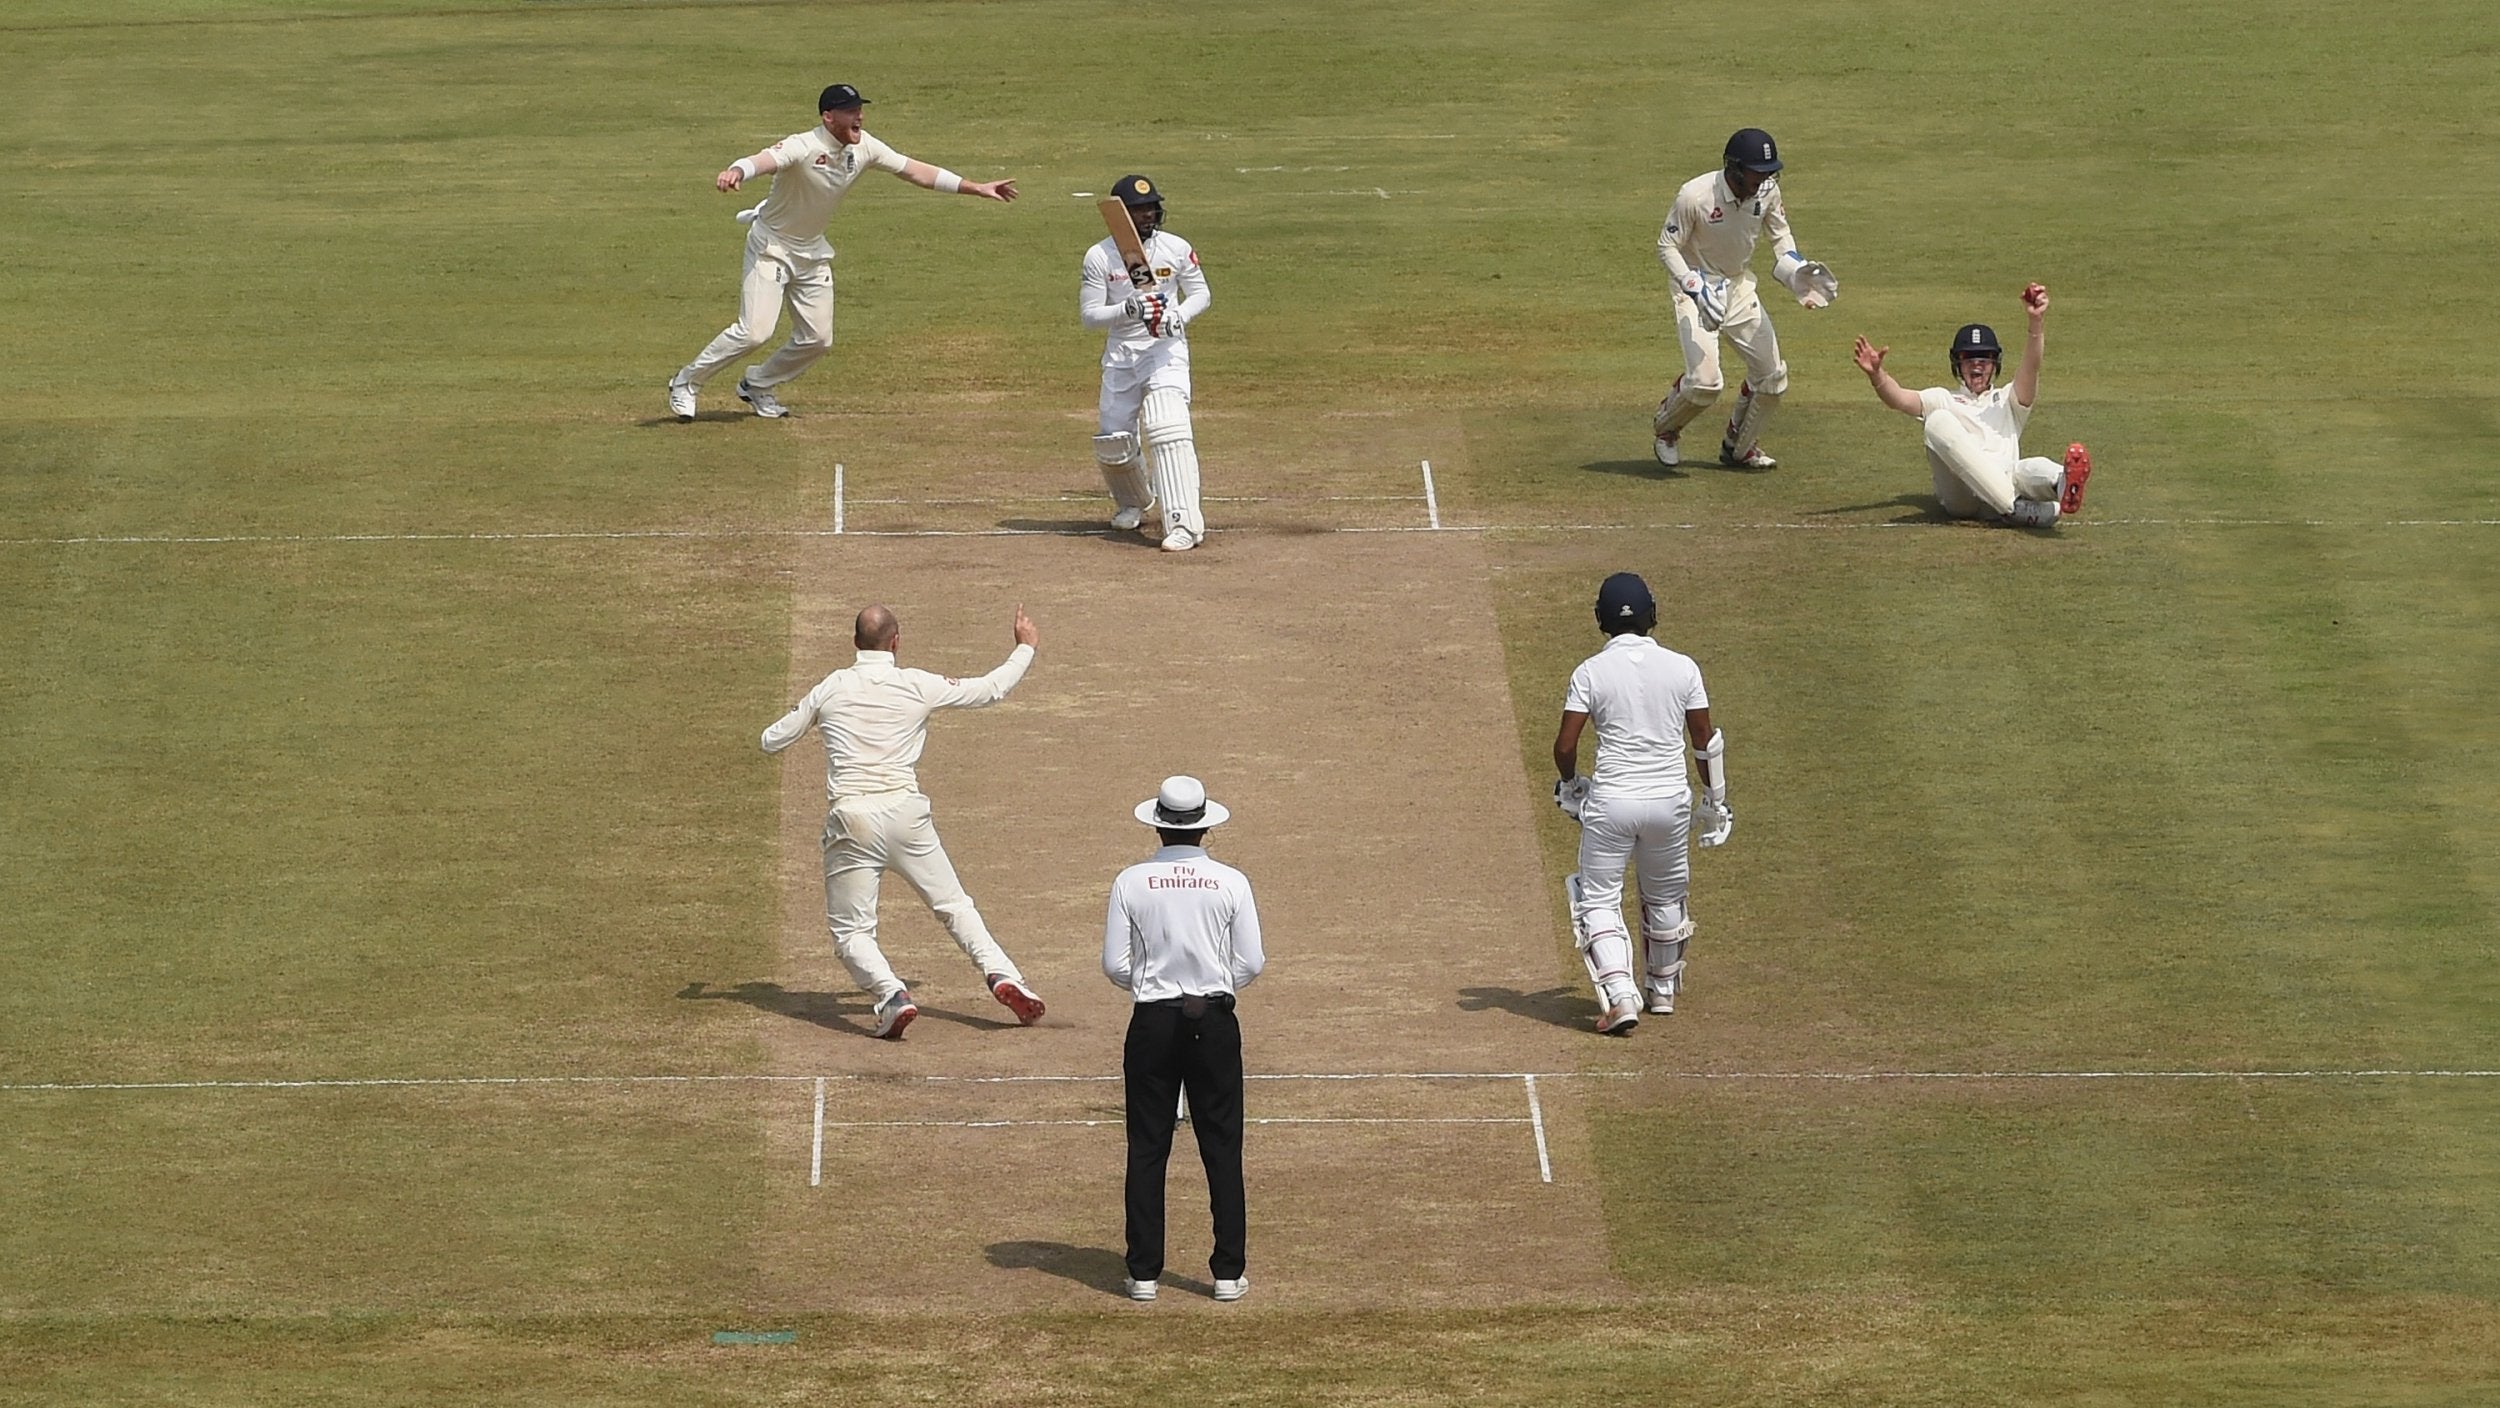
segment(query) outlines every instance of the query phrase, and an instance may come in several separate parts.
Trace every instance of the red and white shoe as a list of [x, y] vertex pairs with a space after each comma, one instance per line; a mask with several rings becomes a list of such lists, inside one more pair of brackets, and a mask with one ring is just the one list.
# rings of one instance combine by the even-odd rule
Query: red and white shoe
[[1600, 1034], [1614, 1036], [1628, 1036], [1638, 1024], [1643, 1011], [1643, 1004], [1637, 995], [1627, 994], [1618, 999], [1609, 999], [1596, 1021], [1596, 1029]]
[[995, 999], [1010, 1010], [1022, 1025], [1030, 1026], [1036, 1023], [1046, 1014], [1046, 1004], [1026, 986], [1014, 979], [994, 976], [990, 981], [990, 990]]
[[907, 990], [898, 990], [874, 1009], [875, 1021], [870, 1034], [877, 1039], [899, 1040], [905, 1029], [919, 1013]]
[[2091, 457], [2083, 443], [2070, 443], [2065, 455], [2065, 466], [2059, 499], [2059, 509], [2061, 516], [2077, 514], [2082, 506], [2086, 483], [2092, 469]]

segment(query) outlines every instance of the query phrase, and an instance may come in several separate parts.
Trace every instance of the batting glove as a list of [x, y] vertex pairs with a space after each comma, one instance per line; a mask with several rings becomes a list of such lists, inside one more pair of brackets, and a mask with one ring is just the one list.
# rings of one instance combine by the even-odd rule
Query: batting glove
[[1682, 292], [1692, 299], [1697, 317], [1705, 332], [1717, 332], [1727, 314], [1730, 285], [1727, 280], [1707, 278], [1699, 273], [1688, 273], [1682, 283]]
[[1586, 777], [1576, 776], [1568, 779], [1558, 779], [1554, 788], [1555, 802], [1564, 814], [1575, 821], [1581, 819], [1583, 807], [1588, 796], [1590, 784]]
[[1732, 809], [1723, 798], [1715, 798], [1705, 795], [1697, 799], [1694, 814], [1699, 833], [1695, 843], [1702, 848], [1711, 848], [1724, 844], [1733, 832], [1735, 817]]

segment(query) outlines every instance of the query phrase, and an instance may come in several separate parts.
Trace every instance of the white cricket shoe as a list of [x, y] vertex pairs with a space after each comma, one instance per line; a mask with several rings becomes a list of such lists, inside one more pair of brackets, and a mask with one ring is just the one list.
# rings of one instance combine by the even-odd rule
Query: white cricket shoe
[[1621, 997], [1608, 1000], [1605, 1009], [1596, 1020], [1596, 1029], [1600, 1034], [1614, 1036], [1628, 1036], [1638, 1024], [1642, 1011], [1642, 1003], [1638, 997], [1628, 993]]
[[1680, 432], [1659, 433], [1654, 440], [1654, 456], [1662, 466], [1673, 467], [1679, 465], [1680, 459], [1678, 444]]
[[1221, 1302], [1231, 1302], [1241, 1300], [1248, 1290], [1250, 1283], [1246, 1273], [1240, 1278], [1215, 1278], [1213, 1295], [1215, 1300]]
[[672, 378], [667, 387], [668, 404], [671, 412], [680, 422], [690, 422], [695, 419], [697, 411], [697, 389], [691, 384]]
[[1733, 445], [1723, 441], [1719, 457], [1721, 464], [1728, 467], [1756, 470], [1764, 470], [1776, 468], [1779, 462], [1757, 445], [1742, 456], [1737, 454]]
[[899, 989], [893, 994], [875, 1007], [871, 1036], [881, 1039], [900, 1040], [905, 1029], [919, 1013], [907, 989]]
[[990, 979], [990, 989], [994, 999], [1009, 1009], [1021, 1025], [1032, 1026], [1045, 1015], [1046, 1006], [1043, 1000], [1026, 985], [1018, 980], [1001, 976]]
[[1652, 1014], [1664, 1015], [1673, 1013], [1676, 993], [1675, 986], [1669, 985], [1649, 989], [1647, 996], [1647, 1011]]
[[736, 387], [736, 393], [739, 399], [748, 403], [760, 418], [783, 418], [790, 415], [789, 409], [775, 397], [771, 390], [750, 385], [742, 376]]
[[1122, 507], [1110, 519], [1109, 526], [1116, 531], [1135, 531], [1142, 526], [1144, 519], [1144, 510], [1140, 508]]
[[1140, 1302], [1153, 1302], [1157, 1297], [1159, 1287], [1158, 1282], [1151, 1280], [1142, 1281], [1124, 1278], [1125, 1291], [1130, 1300]]
[[1161, 550], [1168, 552], [1185, 552], [1198, 545], [1201, 538], [1184, 527], [1171, 529], [1161, 540]]

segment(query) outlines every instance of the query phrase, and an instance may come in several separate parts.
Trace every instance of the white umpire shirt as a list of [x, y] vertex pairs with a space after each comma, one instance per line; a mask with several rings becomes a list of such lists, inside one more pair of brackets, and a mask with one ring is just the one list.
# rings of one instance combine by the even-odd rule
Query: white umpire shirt
[[1033, 646], [1018, 644], [1000, 666], [980, 678], [961, 681], [922, 670], [899, 667], [891, 651], [861, 650], [854, 666], [829, 674], [792, 709], [764, 731], [760, 744], [766, 753], [778, 753], [802, 737], [811, 725], [821, 730], [827, 755], [829, 798], [916, 791], [916, 764], [924, 749], [929, 716], [941, 708], [983, 708], [1005, 698], [1025, 674], [1035, 654]]
[[1159, 230], [1141, 242], [1160, 291], [1178, 297], [1183, 329], [1172, 338], [1156, 338], [1139, 319], [1129, 316], [1125, 306], [1135, 287], [1113, 241], [1107, 237], [1090, 248], [1083, 259], [1080, 293], [1080, 318], [1085, 327], [1107, 332], [1102, 366], [1109, 371], [1137, 366], [1160, 353], [1185, 366], [1188, 358], [1186, 325], [1211, 307], [1211, 292], [1193, 245], [1178, 235]]
[[865, 131], [858, 143], [845, 146], [820, 125], [782, 139], [768, 148], [777, 163], [770, 190], [757, 213], [755, 229], [787, 248], [792, 254], [813, 259], [832, 259], [833, 251], [823, 235], [851, 184], [867, 169], [901, 173], [908, 159]]
[[1723, 171], [1696, 177], [1679, 189], [1656, 246], [1661, 261], [1679, 285], [1688, 272], [1698, 271], [1731, 279], [1740, 291], [1750, 291], [1755, 284], [1749, 262], [1763, 233], [1769, 234], [1775, 257], [1796, 251], [1777, 178], [1767, 179], [1751, 198], [1739, 201], [1726, 183]]
[[2018, 403], [2012, 385], [2002, 385], [1974, 397], [1966, 389], [1931, 387], [1919, 392], [1921, 419], [1945, 411], [1964, 423], [1988, 451], [2009, 460], [2020, 458], [2019, 438], [2033, 408]]
[[1109, 900], [1102, 960], [1104, 974], [1141, 1003], [1236, 992], [1261, 974], [1266, 960], [1250, 882], [1244, 873], [1214, 860], [1199, 846], [1164, 846], [1148, 860], [1127, 868], [1115, 880]]
[[1627, 632], [1613, 636], [1604, 649], [1575, 668], [1567, 689], [1564, 710], [1588, 715], [1597, 735], [1595, 762], [1590, 774], [1591, 795], [1614, 798], [1676, 798], [1688, 794], [1685, 712], [1709, 707], [1697, 662], [1642, 635]]

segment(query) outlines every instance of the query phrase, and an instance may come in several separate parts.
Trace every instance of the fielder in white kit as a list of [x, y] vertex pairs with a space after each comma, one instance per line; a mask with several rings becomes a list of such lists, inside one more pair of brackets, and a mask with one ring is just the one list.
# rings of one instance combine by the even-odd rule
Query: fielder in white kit
[[736, 392], [760, 417], [781, 418], [790, 414], [773, 389], [799, 376], [830, 348], [835, 294], [831, 265], [835, 255], [824, 232], [854, 181], [868, 169], [884, 170], [922, 188], [1004, 202], [1017, 198], [1014, 180], [968, 182], [953, 172], [908, 158], [862, 129], [862, 110], [867, 100], [850, 84], [833, 84], [820, 94], [820, 124], [731, 164], [716, 175], [716, 189], [732, 193], [761, 174], [774, 177], [763, 203], [738, 215], [749, 227], [743, 258], [739, 317], [667, 383], [669, 410], [682, 422], [695, 418], [699, 390], [719, 370], [761, 348], [773, 336], [785, 300], [794, 326], [789, 342], [741, 376]]
[[983, 708], [1005, 698], [1027, 672], [1037, 646], [1037, 631], [1019, 605], [1011, 627], [1015, 645], [1006, 661], [982, 678], [962, 681], [896, 665], [900, 623], [888, 607], [872, 606], [860, 612], [855, 625], [856, 664], [830, 674], [761, 735], [764, 752], [780, 753], [813, 727], [821, 731], [827, 754], [829, 803], [822, 841], [828, 922], [837, 956], [875, 1004], [872, 1036], [898, 1039], [919, 1010], [876, 944], [878, 888], [883, 870], [899, 870], [984, 975], [992, 996], [1027, 1026], [1044, 1016], [1045, 1005], [991, 935], [938, 840], [929, 800], [917, 787], [915, 768], [924, 748], [929, 717], [940, 708]]
[[1654, 455], [1670, 468], [1680, 462], [1679, 440], [1685, 427], [1718, 400], [1724, 388], [1719, 338], [1733, 342], [1748, 369], [1719, 451], [1720, 462], [1733, 468], [1770, 469], [1778, 462], [1759, 446], [1760, 432], [1788, 387], [1788, 369], [1780, 355], [1774, 330], [1760, 301], [1749, 260], [1766, 232], [1775, 251], [1773, 275], [1808, 310], [1826, 306], [1837, 297], [1837, 281], [1826, 266], [1799, 254], [1788, 223], [1777, 175], [1783, 168], [1774, 139], [1760, 128], [1734, 132], [1725, 147], [1723, 169], [1694, 178], [1679, 189], [1657, 243], [1658, 256], [1676, 285], [1675, 316], [1685, 369], [1654, 414]]
[[[1731, 835], [1735, 819], [1727, 800], [1724, 736], [1711, 722], [1707, 693], [1696, 662], [1648, 638], [1657, 618], [1654, 600], [1640, 576], [1618, 572], [1601, 584], [1595, 616], [1609, 643], [1573, 671], [1553, 749], [1557, 805], [1582, 825], [1577, 872], [1565, 878], [1575, 942], [1599, 996], [1598, 1032], [1628, 1036], [1644, 1011], [1672, 1014], [1690, 938], [1688, 838], [1695, 820], [1700, 822], [1699, 846], [1716, 847]], [[1621, 909], [1626, 864], [1637, 875], [1644, 949], [1643, 973], [1636, 988], [1631, 946]], [[1583, 729], [1594, 721], [1598, 734], [1591, 776], [1577, 776], [1578, 748]], [[1702, 767], [1705, 785], [1697, 802], [1687, 781], [1686, 739]]]
[[2021, 295], [2028, 325], [2023, 359], [2010, 386], [1995, 385], [2003, 354], [1994, 331], [1982, 323], [1966, 324], [1955, 333], [1948, 359], [1958, 385], [1910, 392], [1882, 367], [1890, 349], [1873, 347], [1863, 336], [1855, 340], [1854, 358], [1885, 405], [1921, 420], [1933, 486], [1944, 512], [1955, 517], [1996, 521], [2024, 527], [2047, 527], [2080, 510], [2093, 463], [2083, 443], [2069, 444], [2063, 461], [2020, 455], [2019, 437], [2034, 407], [2044, 350], [2044, 317], [2050, 302], [2047, 289], [2035, 281]]
[[1086, 328], [1106, 332], [1095, 453], [1117, 507], [1110, 526], [1123, 531], [1145, 528], [1149, 510], [1161, 507], [1153, 532], [1165, 551], [1187, 551], [1206, 536], [1190, 412], [1191, 384], [1187, 326], [1211, 306], [1211, 293], [1196, 252], [1188, 240], [1161, 228], [1163, 204], [1159, 189], [1144, 175], [1128, 175], [1117, 181], [1113, 192], [1130, 213], [1155, 284], [1154, 291], [1139, 292], [1112, 239], [1106, 238], [1088, 250], [1081, 265], [1080, 318]]

